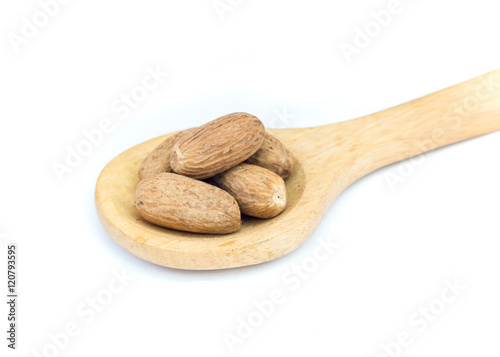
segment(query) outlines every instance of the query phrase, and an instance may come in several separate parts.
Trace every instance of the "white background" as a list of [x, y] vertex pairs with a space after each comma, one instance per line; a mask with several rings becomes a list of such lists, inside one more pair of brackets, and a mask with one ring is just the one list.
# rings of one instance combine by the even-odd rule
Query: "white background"
[[[5, 292], [6, 244], [18, 243], [19, 283], [19, 350], [7, 351], [4, 331], [1, 335], [0, 355], [45, 356], [134, 355], [161, 356], [230, 356], [224, 333], [236, 334], [240, 322], [255, 313], [254, 301], [263, 302], [276, 289], [283, 291], [286, 300], [231, 352], [238, 356], [376, 356], [384, 352], [381, 346], [397, 339], [401, 331], [409, 332], [412, 344], [394, 352], [393, 356], [498, 355], [500, 328], [500, 258], [500, 161], [500, 132], [432, 152], [393, 191], [386, 176], [404, 169], [400, 162], [361, 179], [338, 198], [317, 230], [302, 247], [284, 258], [258, 266], [211, 272], [190, 272], [158, 267], [137, 258], [119, 247], [102, 229], [96, 217], [93, 192], [98, 175], [107, 162], [127, 148], [165, 133], [198, 125], [227, 113], [241, 110], [255, 114], [268, 126], [308, 127], [351, 119], [408, 101], [500, 67], [498, 6], [491, 0], [459, 1], [401, 0], [401, 11], [348, 63], [340, 48], [341, 42], [352, 43], [357, 27], [364, 28], [373, 18], [372, 12], [387, 9], [389, 1], [280, 1], [233, 0], [232, 10], [219, 17], [211, 0], [181, 1], [72, 0], [58, 9], [43, 28], [16, 48], [8, 38], [21, 34], [24, 16], [31, 20], [41, 9], [37, 1], [20, 0], [1, 3], [0, 82], [0, 132], [1, 178], [0, 233], [8, 235], [2, 239], [0, 291]], [[60, 181], [52, 169], [53, 162], [65, 163], [68, 147], [74, 149], [84, 139], [83, 130], [97, 129], [102, 118], [110, 118], [115, 128]], [[171, 74], [122, 120], [110, 105], [142, 82], [150, 65]], [[457, 280], [468, 288], [421, 332], [408, 322], [411, 316], [440, 296], [446, 280]], [[294, 290], [281, 277], [309, 260], [315, 248], [331, 234], [341, 246]], [[78, 310], [94, 297], [108, 297], [107, 286], [122, 269], [135, 277], [88, 321]], [[75, 323], [80, 334], [67, 340], [60, 335], [68, 323]], [[7, 328], [5, 303], [0, 310], [1, 332]], [[59, 350], [51, 346], [51, 336], [59, 336]], [[276, 120], [284, 110], [287, 120]]]

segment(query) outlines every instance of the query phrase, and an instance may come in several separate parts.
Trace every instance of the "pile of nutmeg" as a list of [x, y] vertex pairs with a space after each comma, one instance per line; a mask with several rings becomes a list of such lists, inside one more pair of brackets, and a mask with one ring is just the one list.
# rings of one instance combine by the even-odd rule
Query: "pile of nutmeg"
[[149, 222], [160, 226], [178, 230], [200, 233], [223, 234], [236, 232], [242, 224], [241, 214], [264, 219], [275, 217], [285, 210], [287, 200], [285, 180], [293, 170], [294, 158], [290, 152], [277, 138], [266, 132], [263, 123], [256, 117], [246, 113], [232, 113], [214, 120], [202, 126], [183, 131], [169, 137], [151, 152], [140, 165], [139, 172], [140, 181], [136, 187], [135, 203], [140, 215]]

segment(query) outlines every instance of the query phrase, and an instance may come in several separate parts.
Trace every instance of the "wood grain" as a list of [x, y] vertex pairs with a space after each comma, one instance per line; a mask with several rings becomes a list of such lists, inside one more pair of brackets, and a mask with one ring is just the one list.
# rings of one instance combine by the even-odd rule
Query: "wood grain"
[[257, 264], [281, 257], [299, 247], [313, 232], [328, 209], [338, 195], [359, 178], [383, 166], [447, 145], [492, 132], [500, 129], [500, 69], [485, 75], [424, 97], [377, 113], [353, 120], [315, 128], [271, 130], [271, 132], [288, 147], [296, 159], [294, 171], [287, 181], [288, 207], [282, 214], [272, 220], [246, 219], [238, 232], [230, 235], [218, 236], [178, 232], [150, 224], [140, 217], [135, 207], [134, 200], [135, 187], [138, 183], [137, 170], [142, 160], [160, 143], [173, 133], [140, 144], [119, 155], [106, 166], [99, 177], [96, 188], [96, 204], [99, 217], [106, 231], [124, 248], [141, 258], [156, 264], [174, 268], [203, 270], [228, 268]]

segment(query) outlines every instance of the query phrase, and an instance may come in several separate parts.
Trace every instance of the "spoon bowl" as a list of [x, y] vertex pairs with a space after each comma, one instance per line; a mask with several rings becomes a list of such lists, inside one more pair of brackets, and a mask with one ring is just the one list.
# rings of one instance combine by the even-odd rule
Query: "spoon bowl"
[[395, 107], [357, 119], [315, 128], [291, 129], [274, 129], [269, 131], [285, 144], [296, 158], [294, 171], [287, 180], [287, 209], [274, 219], [264, 220], [245, 217], [239, 232], [227, 235], [212, 235], [181, 232], [150, 224], [139, 215], [134, 204], [135, 187], [139, 181], [137, 174], [140, 163], [152, 150], [173, 133], [162, 136], [137, 145], [114, 158], [103, 170], [98, 180], [95, 193], [98, 216], [105, 229], [118, 244], [140, 258], [159, 265], [180, 269], [203, 270], [230, 268], [256, 264], [272, 260], [287, 254], [301, 245], [314, 231], [336, 197], [358, 179], [379, 168], [437, 148], [495, 131], [500, 130], [500, 69], [485, 75]]

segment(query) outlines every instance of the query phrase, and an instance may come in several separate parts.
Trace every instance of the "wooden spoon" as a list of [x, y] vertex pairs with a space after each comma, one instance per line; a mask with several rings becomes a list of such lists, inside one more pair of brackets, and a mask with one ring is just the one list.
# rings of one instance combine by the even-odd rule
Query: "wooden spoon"
[[152, 225], [141, 218], [135, 208], [134, 199], [135, 188], [138, 182], [137, 170], [144, 157], [171, 134], [156, 138], [135, 146], [116, 157], [103, 169], [96, 186], [96, 204], [100, 221], [108, 233], [116, 242], [136, 256], [153, 263], [168, 267], [198, 270], [220, 269], [251, 265], [272, 260], [287, 254], [301, 245], [313, 232], [335, 198], [356, 180], [379, 168], [443, 146], [495, 131], [500, 130], [500, 69], [493, 72], [410, 102], [357, 119], [316, 128], [271, 130], [273, 134], [285, 143], [297, 159], [295, 170], [287, 181], [288, 201], [287, 209], [279, 216], [271, 220], [245, 219], [239, 232], [228, 235], [208, 235], [180, 232]]

